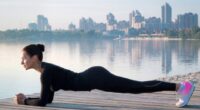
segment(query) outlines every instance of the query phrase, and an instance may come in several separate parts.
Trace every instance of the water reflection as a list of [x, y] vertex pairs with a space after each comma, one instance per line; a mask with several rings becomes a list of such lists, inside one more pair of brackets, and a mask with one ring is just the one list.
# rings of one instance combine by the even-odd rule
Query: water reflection
[[136, 80], [149, 80], [161, 77], [169, 76], [179, 74], [185, 74], [191, 72], [195, 72], [200, 70], [199, 59], [198, 61], [199, 54], [199, 50], [200, 46], [199, 41], [189, 40], [185, 41], [167, 40], [115, 40], [117, 41], [109, 40], [86, 40], [76, 41], [50, 42], [42, 42], [44, 41], [36, 42], [10, 43], [0, 43], [0, 68], [0, 88], [1, 86], [0, 94], [0, 98], [9, 97], [13, 96], [13, 95], [18, 92], [31, 93], [40, 91], [39, 74], [36, 74], [36, 71], [25, 71], [23, 67], [20, 65], [21, 57], [21, 49], [26, 45], [33, 43], [41, 43], [45, 44], [46, 48], [44, 55], [44, 61], [51, 62], [71, 70], [79, 72], [84, 70], [92, 66], [98, 65], [103, 66], [114, 74]]

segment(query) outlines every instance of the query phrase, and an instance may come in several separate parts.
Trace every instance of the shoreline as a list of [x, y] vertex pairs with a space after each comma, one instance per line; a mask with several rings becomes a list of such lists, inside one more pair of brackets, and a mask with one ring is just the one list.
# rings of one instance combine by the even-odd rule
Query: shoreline
[[192, 72], [194, 73], [190, 73], [183, 75], [178, 75], [167, 77], [162, 77], [158, 78], [158, 80], [172, 82], [179, 83], [183, 81], [191, 81], [195, 83], [196, 85], [200, 85], [200, 72]]
[[178, 41], [185, 40], [200, 40], [198, 39], [190, 39], [192, 38], [188, 39], [176, 38], [162, 37], [125, 37], [123, 38], [115, 38], [112, 40], [180, 40]]

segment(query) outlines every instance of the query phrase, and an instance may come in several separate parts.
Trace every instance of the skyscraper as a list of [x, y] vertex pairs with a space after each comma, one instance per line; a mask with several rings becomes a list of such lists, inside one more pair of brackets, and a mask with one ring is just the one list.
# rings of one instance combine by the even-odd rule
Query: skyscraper
[[79, 24], [79, 29], [82, 30], [86, 31], [86, 32], [90, 31], [95, 30], [94, 26], [95, 28], [95, 22], [91, 19], [93, 18], [89, 18], [87, 19], [83, 17], [83, 18], [80, 19]]
[[196, 14], [190, 13], [186, 13], [182, 15], [178, 15], [177, 19], [176, 23], [177, 21], [178, 28], [179, 30], [186, 29], [190, 29], [194, 27], [198, 27], [198, 15]]
[[115, 16], [111, 13], [110, 12], [107, 16], [107, 21], [109, 25], [113, 25], [117, 23], [116, 19], [115, 21]]
[[152, 17], [145, 19], [145, 26], [146, 32], [150, 34], [155, 33], [160, 33], [161, 31], [161, 22], [160, 18]]
[[70, 23], [68, 27], [68, 30], [73, 31], [75, 31], [76, 30], [76, 26], [72, 23]]
[[51, 27], [48, 23], [48, 19], [42, 15], [38, 15], [37, 18], [37, 23], [39, 32], [40, 31], [50, 31], [51, 29]]
[[107, 18], [107, 22], [106, 29], [108, 31], [116, 30], [117, 28], [117, 20], [116, 20], [114, 15], [111, 13], [110, 13], [105, 17]]
[[144, 18], [141, 13], [137, 10], [134, 11], [134, 9], [129, 15], [129, 24], [131, 28], [140, 29], [144, 26], [143, 25]]
[[167, 3], [166, 3], [161, 7], [162, 11], [161, 13], [162, 15], [162, 27], [164, 30], [167, 29], [171, 28], [172, 20], [172, 10], [171, 6]]
[[29, 23], [28, 26], [29, 31], [30, 30], [34, 30], [34, 31], [38, 29], [38, 27], [36, 23]]
[[29, 23], [28, 25], [28, 29], [31, 30], [45, 31], [51, 31], [51, 25], [49, 25], [48, 20], [47, 18], [42, 15], [38, 15], [37, 18], [37, 23]]

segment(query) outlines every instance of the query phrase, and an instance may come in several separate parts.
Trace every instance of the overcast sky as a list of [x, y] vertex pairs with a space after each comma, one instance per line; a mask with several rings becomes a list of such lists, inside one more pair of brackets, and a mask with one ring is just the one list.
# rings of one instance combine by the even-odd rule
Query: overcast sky
[[186, 12], [191, 12], [196, 13], [200, 16], [200, 10], [199, 3], [200, 5], [200, 0], [0, 0], [0, 30], [12, 29], [16, 28], [21, 29], [27, 27], [28, 23], [32, 22], [36, 22], [37, 18], [36, 18], [38, 14], [42, 14], [48, 18], [49, 22], [53, 29], [67, 29], [69, 23], [75, 23], [78, 28], [79, 19], [82, 17], [87, 17], [85, 18], [91, 17], [94, 21], [99, 22], [106, 22], [106, 14], [112, 12], [115, 16], [117, 20], [128, 20], [128, 16], [131, 11], [136, 9], [140, 11], [145, 18], [152, 16], [161, 17], [161, 5], [167, 2], [171, 5], [173, 14], [172, 13], [173, 21], [177, 16], [177, 14], [182, 14]]

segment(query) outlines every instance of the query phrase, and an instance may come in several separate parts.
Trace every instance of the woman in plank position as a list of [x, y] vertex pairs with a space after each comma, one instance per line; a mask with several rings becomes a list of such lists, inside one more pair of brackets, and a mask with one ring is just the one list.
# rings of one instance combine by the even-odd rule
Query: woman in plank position
[[41, 74], [40, 81], [41, 79], [41, 89], [40, 98], [33, 98], [27, 97], [21, 93], [17, 94], [15, 98], [14, 98], [16, 103], [19, 104], [39, 106], [44, 106], [49, 103], [52, 103], [55, 92], [61, 89], [63, 90], [84, 91], [90, 91], [94, 89], [97, 89], [110, 92], [127, 93], [139, 94], [140, 93], [148, 93], [162, 91], [176, 91], [180, 96], [180, 97], [176, 104], [177, 107], [182, 107], [188, 104], [191, 97], [195, 88], [194, 84], [192, 82], [186, 81], [179, 83], [174, 83], [161, 81], [157, 80], [145, 81], [138, 81], [129, 79], [114, 75], [102, 66], [94, 66], [89, 68], [82, 72], [78, 73], [72, 71], [50, 63], [43, 62], [43, 53], [45, 49], [44, 45], [40, 44], [32, 44], [25, 46], [22, 50], [23, 54], [21, 63], [27, 71], [29, 69], [34, 69]]

